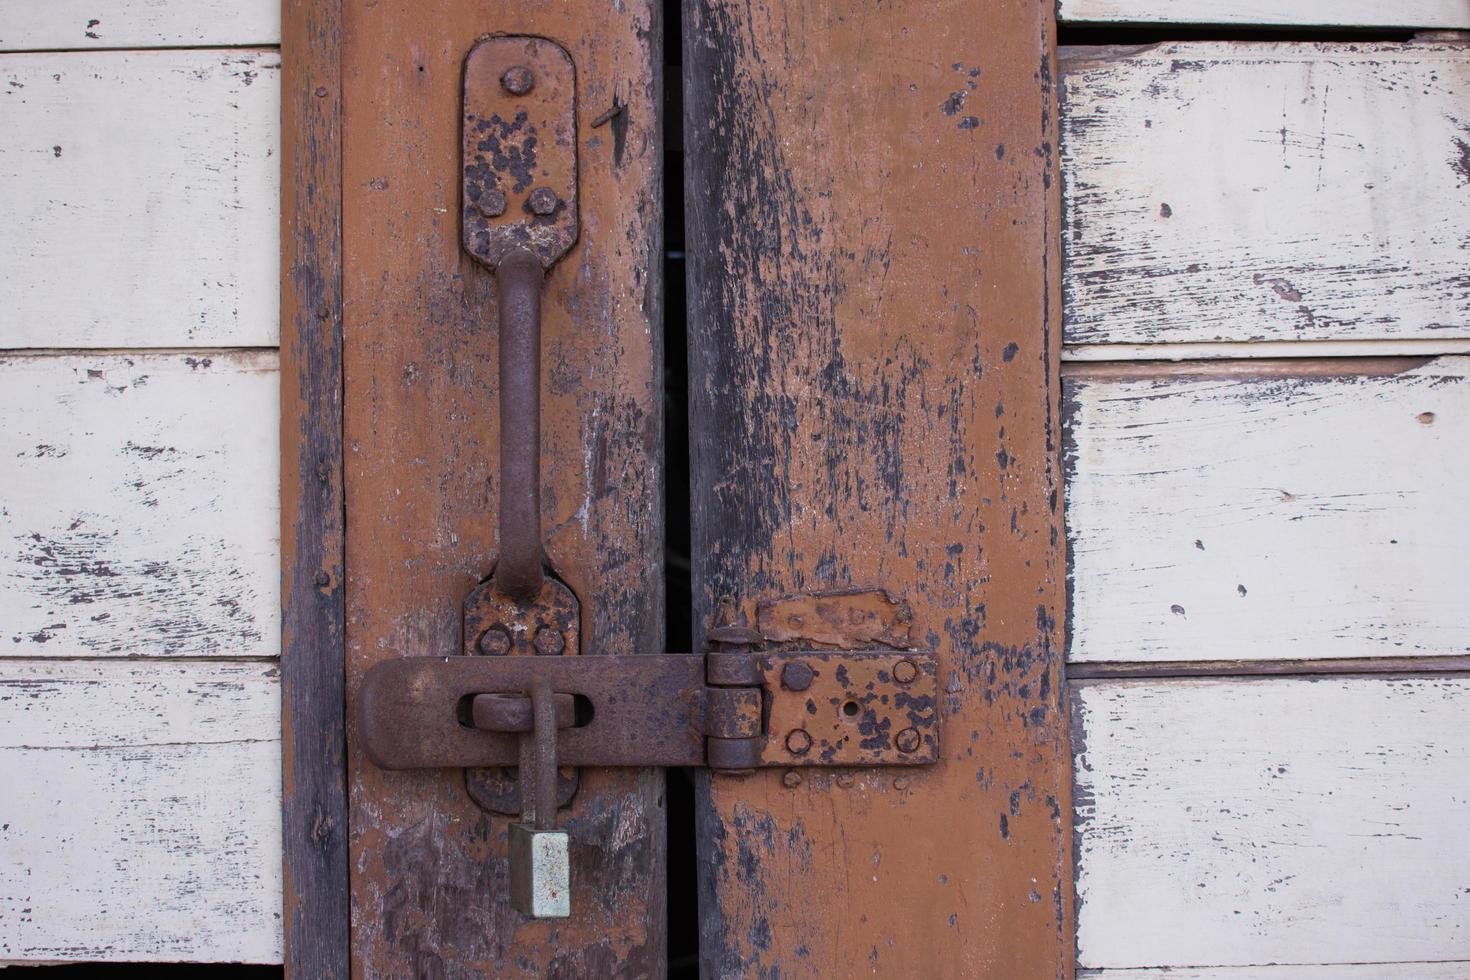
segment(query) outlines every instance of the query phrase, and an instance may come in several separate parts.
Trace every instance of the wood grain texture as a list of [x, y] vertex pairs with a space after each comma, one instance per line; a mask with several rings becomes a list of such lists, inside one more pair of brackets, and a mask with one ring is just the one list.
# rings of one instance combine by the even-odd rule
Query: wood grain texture
[[0, 609], [5, 655], [25, 657], [210, 657], [275, 656], [278, 651], [277, 357], [273, 352], [216, 353], [19, 355], [0, 356], [0, 457], [8, 465], [0, 529]]
[[[1074, 688], [1079, 885], [1079, 955], [1082, 968], [1199, 969], [1179, 976], [1441, 976], [1438, 961], [1470, 961], [1470, 920], [1463, 913], [1470, 863], [1464, 832], [1470, 818], [1464, 775], [1470, 771], [1470, 678], [1122, 682]], [[1347, 964], [1414, 963], [1394, 971], [1347, 973]], [[1258, 965], [1311, 966], [1312, 971], [1278, 973]]]
[[1470, 359], [1450, 356], [1392, 373], [1351, 373], [1365, 366], [1348, 361], [1319, 376], [1252, 372], [1249, 363], [1213, 373], [1112, 378], [1074, 374], [1065, 381], [1067, 505], [1072, 621], [1070, 658], [1075, 661], [1158, 661], [1437, 656], [1470, 653], [1470, 607], [1465, 600], [1463, 557], [1470, 544], [1470, 530], [1461, 518], [1470, 503], [1470, 386], [1465, 375]]
[[1264, 0], [1058, 0], [1058, 19], [1070, 22], [1262, 25], [1283, 26], [1470, 28], [1470, 5], [1461, 0]]
[[279, 962], [281, 957], [279, 772], [279, 686], [275, 664], [0, 660], [0, 826], [0, 961], [106, 960]]
[[267, 50], [15, 54], [0, 56], [0, 100], [7, 125], [0, 137], [0, 209], [11, 229], [0, 242], [0, 348], [275, 346], [278, 336], [278, 211], [279, 54]]
[[345, 980], [349, 975], [349, 922], [345, 720], [345, 635], [342, 392], [341, 244], [342, 161], [340, 46], [340, 0], [313, 0], [286, 5], [283, 44], [281, 286], [281, 552], [282, 556], [283, 840], [286, 975], [299, 980]]
[[704, 977], [961, 976], [1070, 976], [1069, 759], [1060, 684], [1061, 549], [1056, 417], [1056, 198], [1050, 2], [904, 5], [702, 2], [686, 5], [684, 49], [694, 587], [698, 623], [723, 606], [752, 620], [757, 601], [817, 590], [884, 587], [912, 607], [916, 643], [939, 654], [943, 717], [939, 765], [916, 771], [812, 771], [790, 788], [779, 770], [704, 778], [699, 794]]
[[110, 48], [271, 45], [279, 42], [282, 4], [276, 0], [109, 0], [105, 3], [82, 0], [10, 0], [0, 8], [0, 51], [31, 50], [75, 50]]
[[[465, 1], [427, 6], [417, 0], [351, 0], [343, 9], [344, 243], [343, 251], [349, 709], [360, 674], [381, 658], [404, 655], [443, 656], [460, 650], [460, 601], [495, 565], [498, 494], [497, 297], [492, 275], [460, 249], [461, 63], [478, 36], [489, 30], [547, 36], [566, 46], [576, 67], [581, 238], [548, 275], [542, 303], [542, 513], [547, 559], [580, 600], [583, 655], [662, 650], [661, 369], [660, 23], [656, 4], [547, 0], [494, 9]], [[354, 976], [661, 976], [664, 971], [664, 819], [661, 770], [583, 770], [576, 799], [558, 820], [570, 832], [574, 915], [569, 921], [527, 921], [508, 905], [507, 818], [481, 812], [467, 795], [462, 772], [379, 772], [360, 751], [348, 712]], [[591, 125], [616, 102], [618, 121]]]
[[1065, 335], [1068, 345], [1395, 339], [1465, 340], [1470, 334], [1470, 245], [1462, 232], [1470, 219], [1470, 132], [1470, 52], [1464, 44], [1326, 44], [1212, 42], [1166, 44], [1140, 49], [1073, 49], [1064, 60], [1063, 167], [1065, 187]]

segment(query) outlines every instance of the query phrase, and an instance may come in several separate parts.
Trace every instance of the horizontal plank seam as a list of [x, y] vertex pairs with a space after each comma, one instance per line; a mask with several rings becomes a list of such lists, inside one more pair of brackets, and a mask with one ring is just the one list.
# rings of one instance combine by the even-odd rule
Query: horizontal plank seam
[[1289, 660], [1268, 660], [1248, 662], [1190, 661], [1149, 663], [1137, 662], [1104, 662], [1067, 664], [1066, 671], [1068, 679], [1075, 682], [1143, 679], [1221, 678], [1225, 679], [1354, 676], [1403, 676], [1448, 675], [1470, 673], [1470, 656], [1448, 655], [1443, 657]]
[[[1166, 359], [1135, 359], [1115, 361], [1076, 361], [1063, 363], [1061, 373], [1063, 377], [1080, 380], [1111, 379], [1134, 376], [1147, 377], [1159, 373], [1239, 376], [1252, 373], [1288, 376], [1310, 372], [1322, 375], [1352, 376], [1367, 375], [1392, 375], [1420, 367], [1436, 359], [1434, 355], [1346, 355], [1327, 357], [1274, 358]], [[1449, 352], [1443, 356], [1458, 356]]]
[[1259, 358], [1253, 351], [1272, 350], [1271, 359], [1346, 359], [1368, 357], [1433, 357], [1470, 353], [1470, 339], [1408, 338], [1286, 340], [1264, 338], [1258, 341], [1183, 341], [1175, 343], [1123, 343], [1073, 344], [1064, 346], [1062, 356], [1064, 372], [1074, 365], [1125, 364], [1146, 361], [1177, 363], [1192, 361], [1251, 361]]
[[281, 738], [242, 738], [238, 739], [205, 739], [186, 741], [142, 742], [129, 742], [125, 744], [103, 744], [81, 745], [60, 744], [56, 745], [38, 745], [24, 744], [8, 745], [0, 744], [0, 752], [9, 751], [74, 751], [97, 752], [132, 751], [143, 748], [191, 747], [221, 745], [265, 744], [276, 745], [280, 743]]
[[73, 54], [175, 52], [208, 51], [218, 50], [227, 51], [250, 50], [268, 52], [280, 52], [279, 41], [256, 41], [231, 44], [215, 43], [191, 45], [106, 46], [66, 48], [0, 48], [0, 58], [9, 55], [48, 55], [52, 54], [63, 55]]
[[1079, 969], [1088, 972], [1149, 971], [1162, 971], [1188, 969], [1197, 970], [1203, 969], [1218, 970], [1255, 969], [1275, 967], [1361, 966], [1432, 965], [1453, 965], [1470, 962], [1464, 959], [1410, 959], [1402, 960], [1346, 961], [1275, 961], [1239, 964], [1207, 964], [1185, 963], [1165, 965], [1092, 967], [1079, 964]]
[[144, 663], [185, 665], [190, 664], [279, 664], [280, 655], [227, 655], [207, 656], [203, 655], [173, 656], [158, 654], [130, 654], [117, 656], [75, 655], [64, 655], [43, 657], [33, 656], [0, 656], [0, 664], [29, 664], [42, 665], [59, 663], [80, 664], [131, 664]]
[[0, 357], [70, 357], [148, 355], [182, 355], [201, 354], [214, 355], [237, 354], [279, 354], [280, 346], [223, 346], [219, 347], [197, 346], [193, 347], [129, 347], [107, 348], [98, 347], [60, 348], [0, 348]]

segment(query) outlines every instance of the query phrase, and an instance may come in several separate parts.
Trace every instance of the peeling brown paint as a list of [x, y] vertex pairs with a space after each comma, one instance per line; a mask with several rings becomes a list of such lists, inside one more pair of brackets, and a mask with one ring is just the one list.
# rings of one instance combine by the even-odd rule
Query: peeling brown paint
[[[728, 596], [747, 615], [769, 602], [758, 630], [854, 643], [859, 637], [813, 615], [821, 593], [881, 586], [912, 610], [910, 643], [939, 654], [940, 762], [920, 771], [756, 772], [744, 778], [708, 777], [701, 783], [702, 974], [711, 977], [947, 976], [1052, 977], [1072, 974], [1069, 757], [1061, 688], [1062, 548], [1056, 407], [1059, 299], [1051, 3], [883, 5], [703, 1], [686, 5], [684, 54], [690, 282], [694, 581], [701, 622]], [[975, 129], [956, 128], [966, 111], [976, 113]], [[802, 623], [776, 621], [796, 609]]]
[[[415, 0], [352, 0], [344, 4], [344, 249], [349, 719], [359, 677], [379, 659], [408, 655], [445, 656], [461, 649], [460, 602], [495, 567], [498, 494], [497, 297], [491, 274], [461, 249], [462, 66], [467, 53], [485, 32], [539, 35], [565, 47], [576, 70], [581, 238], [547, 275], [542, 301], [542, 523], [548, 562], [580, 602], [583, 653], [662, 650], [660, 418], [660, 154], [657, 14], [647, 3], [532, 2], [495, 8], [463, 2], [438, 5], [430, 16]], [[565, 921], [528, 921], [508, 905], [506, 818], [483, 813], [469, 797], [458, 771], [383, 773], [362, 756], [349, 720], [349, 783], [352, 805], [352, 973], [365, 977], [662, 975], [664, 957], [662, 772], [584, 769], [575, 798], [557, 822], [571, 837], [574, 917]], [[615, 90], [627, 108], [626, 151], [620, 164], [585, 145]]]
[[757, 628], [765, 640], [777, 643], [812, 644], [847, 649], [861, 649], [878, 645], [901, 649], [909, 648], [911, 639], [912, 611], [908, 605], [881, 589], [855, 589], [813, 593], [758, 602], [756, 608]]

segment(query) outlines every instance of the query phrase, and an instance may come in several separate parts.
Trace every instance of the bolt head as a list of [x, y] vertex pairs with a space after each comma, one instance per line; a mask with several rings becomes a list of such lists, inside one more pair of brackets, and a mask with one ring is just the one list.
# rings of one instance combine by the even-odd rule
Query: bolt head
[[561, 633], [553, 627], [545, 626], [538, 630], [534, 639], [534, 644], [537, 654], [545, 656], [553, 656], [562, 654], [565, 648], [565, 640]]
[[843, 772], [835, 776], [834, 782], [841, 788], [851, 788], [854, 783], [854, 778], [851, 774]]
[[800, 785], [803, 781], [800, 773], [794, 769], [790, 769], [783, 774], [782, 781], [784, 786], [788, 788], [794, 788]]
[[556, 193], [548, 187], [536, 187], [531, 193], [529, 199], [530, 207], [533, 213], [539, 216], [546, 216], [552, 214], [560, 202]]
[[476, 203], [478, 211], [486, 217], [497, 217], [505, 213], [506, 207], [506, 197], [500, 190], [489, 189], [482, 192]]
[[909, 777], [903, 776], [899, 776], [894, 779], [893, 784], [894, 789], [900, 791], [906, 790], [910, 786], [910, 781]]
[[492, 627], [481, 634], [478, 643], [478, 648], [482, 654], [491, 656], [504, 655], [508, 653], [511, 647], [511, 639], [504, 629], [497, 627]]
[[910, 753], [917, 751], [923, 742], [918, 731], [913, 727], [902, 730], [898, 733], [895, 740], [896, 745], [901, 752]]
[[797, 729], [790, 732], [787, 736], [785, 743], [787, 750], [794, 755], [803, 755], [810, 750], [812, 743], [812, 737], [804, 729]]
[[505, 90], [511, 94], [521, 96], [528, 94], [534, 86], [535, 78], [531, 70], [527, 67], [518, 65], [510, 68], [502, 75], [501, 82]]
[[808, 689], [812, 683], [814, 674], [811, 667], [804, 662], [796, 661], [785, 665], [782, 672], [782, 684], [788, 689], [794, 691], [803, 691]]
[[913, 681], [918, 675], [917, 665], [911, 660], [905, 659], [899, 661], [893, 668], [892, 675], [895, 681], [900, 684], [907, 684]]

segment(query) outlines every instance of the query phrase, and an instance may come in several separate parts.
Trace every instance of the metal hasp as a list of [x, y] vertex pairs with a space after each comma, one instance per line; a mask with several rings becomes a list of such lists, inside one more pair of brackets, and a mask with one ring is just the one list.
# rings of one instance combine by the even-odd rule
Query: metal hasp
[[925, 765], [938, 760], [937, 661], [934, 654], [904, 651], [857, 652], [802, 651], [576, 657], [405, 657], [380, 662], [365, 675], [360, 692], [358, 727], [367, 755], [382, 769], [505, 766], [520, 761], [519, 733], [526, 731], [526, 710], [506, 706], [544, 683], [557, 695], [571, 697], [571, 707], [556, 706], [562, 722], [571, 711], [571, 725], [557, 730], [557, 756], [560, 764], [576, 766], [707, 766], [728, 771], [766, 767]]

